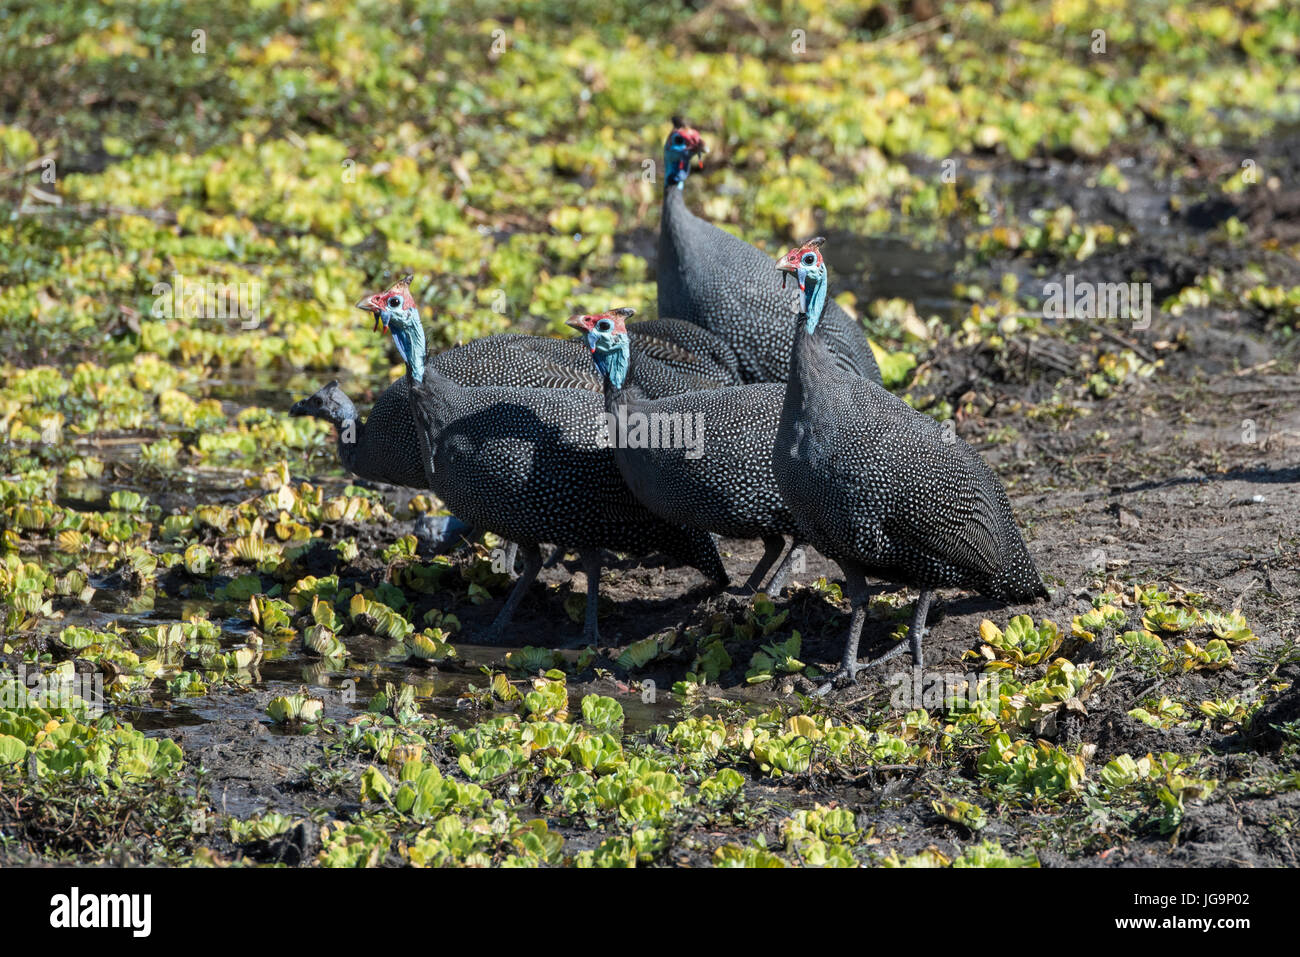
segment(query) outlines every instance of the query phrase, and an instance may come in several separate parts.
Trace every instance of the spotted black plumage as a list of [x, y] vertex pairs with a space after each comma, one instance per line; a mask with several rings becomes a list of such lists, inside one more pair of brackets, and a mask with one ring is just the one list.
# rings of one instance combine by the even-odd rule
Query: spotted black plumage
[[732, 347], [722, 338], [702, 327], [681, 319], [660, 318], [629, 323], [627, 327], [634, 343], [641, 347], [638, 355], [648, 355], [671, 366], [679, 372], [711, 381], [711, 387], [716, 387], [742, 384], [739, 358]]
[[[477, 341], [447, 351], [458, 355], [457, 363], [438, 363], [440, 372], [462, 385], [544, 385], [548, 387], [569, 387], [601, 391], [600, 378], [593, 372], [587, 349], [580, 338], [561, 339], [520, 334], [502, 334]], [[657, 329], [661, 335], [645, 335], [640, 332], [641, 322], [630, 326], [633, 353], [638, 357], [638, 383], [647, 393], [656, 397], [728, 384], [730, 379], [726, 369], [718, 366], [709, 358], [701, 357], [676, 342], [664, 338], [662, 333], [670, 330]], [[494, 342], [530, 356], [534, 363], [541, 362], [566, 372], [541, 383], [490, 381], [494, 363], [482, 361], [482, 343]], [[493, 357], [498, 362], [506, 361], [497, 348]], [[635, 310], [619, 310], [630, 317]]]
[[[637, 499], [664, 520], [735, 538], [762, 538], [766, 551], [746, 585], [756, 590], [786, 544], [783, 536], [795, 533], [795, 525], [771, 473], [773, 444], [785, 390], [778, 383], [762, 383], [686, 393], [651, 399], [636, 384], [636, 366], [623, 318], [616, 313], [573, 316], [568, 323], [586, 334], [586, 341], [604, 380], [607, 429], [620, 472]], [[775, 575], [769, 589], [778, 592], [788, 569], [784, 563]]]
[[[776, 481], [804, 539], [841, 566], [854, 611], [838, 677], [854, 678], [858, 669], [857, 648], [866, 609], [867, 575], [920, 589], [909, 635], [915, 667], [923, 666], [921, 641], [932, 590], [944, 586], [970, 588], [997, 599], [1024, 601], [1046, 596], [1046, 590], [1017, 527], [1004, 488], [979, 455], [962, 440], [875, 383], [840, 369], [827, 349], [819, 320], [826, 300], [826, 270], [818, 238], [780, 259], [778, 268], [797, 277], [807, 305], [796, 325], [791, 365], [775, 445], [773, 465]], [[904, 649], [901, 644], [870, 664], [883, 662]]]
[[[364, 479], [423, 489], [424, 473], [418, 452], [418, 438], [409, 403], [409, 380], [403, 375], [377, 397], [365, 422], [335, 381], [290, 408], [293, 415], [311, 415], [332, 423], [338, 431], [338, 452], [344, 468]], [[592, 370], [587, 348], [580, 338], [566, 340], [520, 334], [500, 334], [476, 340], [428, 357], [429, 364], [436, 372], [464, 386], [489, 386], [602, 389], [602, 378]], [[685, 323], [633, 323], [633, 344], [639, 359], [637, 380], [647, 394], [655, 397], [734, 382], [726, 364], [730, 351], [706, 331]]]
[[644, 555], [661, 552], [697, 568], [714, 581], [726, 584], [726, 575], [711, 535], [664, 522], [637, 502], [621, 478], [611, 450], [600, 441], [603, 397], [588, 390], [461, 386], [438, 372], [433, 363], [425, 363], [423, 327], [405, 280], [364, 302], [385, 324], [404, 359], [411, 384], [407, 397], [416, 427], [427, 486], [460, 518], [520, 544], [525, 560], [524, 571], [493, 625], [493, 635], [500, 635], [541, 566], [538, 543], [551, 542], [580, 552], [588, 577], [587, 610], [584, 640], [597, 642], [596, 611], [602, 548]]
[[[693, 159], [704, 149], [700, 134], [674, 117], [674, 127], [665, 144], [666, 173], [658, 247], [658, 314], [696, 323], [727, 341], [739, 357], [741, 374], [745, 382], [784, 382], [789, 371], [798, 294], [773, 277], [771, 258], [747, 242], [693, 215], [685, 204], [683, 188]], [[833, 301], [828, 304], [822, 321], [827, 344], [841, 368], [880, 383], [882, 377], [861, 325]]]

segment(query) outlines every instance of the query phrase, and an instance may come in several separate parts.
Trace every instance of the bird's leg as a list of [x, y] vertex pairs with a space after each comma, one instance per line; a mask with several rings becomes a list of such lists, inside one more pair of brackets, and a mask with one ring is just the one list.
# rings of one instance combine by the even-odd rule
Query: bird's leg
[[746, 590], [752, 592], [758, 591], [767, 572], [771, 567], [784, 548], [785, 542], [783, 536], [766, 536], [762, 539], [764, 546], [764, 552], [760, 560], [754, 567], [745, 585]]
[[796, 567], [802, 569], [803, 561], [806, 553], [803, 544], [796, 538], [792, 538], [790, 549], [771, 577], [766, 590], [768, 595], [772, 597], [779, 596], [784, 588], [791, 573]]
[[597, 624], [600, 579], [602, 570], [602, 552], [598, 549], [592, 549], [581, 552], [582, 566], [587, 579], [587, 590], [583, 640], [587, 645], [596, 646], [599, 641], [598, 622]]
[[524, 567], [518, 579], [493, 623], [483, 637], [484, 643], [493, 643], [500, 640], [509, 624], [517, 607], [540, 571], [542, 564], [539, 547], [535, 544], [529, 544], [522, 547]]
[[900, 655], [907, 648], [911, 650], [914, 668], [919, 669], [924, 667], [922, 648], [922, 640], [926, 632], [925, 624], [933, 593], [924, 589], [920, 594], [914, 608], [913, 618], [909, 630], [909, 642], [906, 646], [900, 642], [878, 657], [865, 664], [863, 668], [873, 668]]
[[565, 550], [560, 546], [555, 546], [551, 554], [545, 562], [543, 567], [547, 569], [555, 567], [565, 556]]
[[926, 633], [926, 622], [933, 592], [929, 590], [924, 590], [919, 594], [909, 633], [909, 640], [913, 661], [914, 668], [920, 669], [924, 667], [922, 645], [923, 638]]
[[845, 575], [845, 584], [848, 591], [852, 607], [852, 615], [840, 666], [814, 693], [818, 696], [825, 695], [839, 680], [844, 679], [851, 683], [856, 680], [857, 674], [861, 667], [857, 659], [857, 655], [861, 634], [868, 608], [870, 593], [865, 581], [865, 575], [842, 567]]

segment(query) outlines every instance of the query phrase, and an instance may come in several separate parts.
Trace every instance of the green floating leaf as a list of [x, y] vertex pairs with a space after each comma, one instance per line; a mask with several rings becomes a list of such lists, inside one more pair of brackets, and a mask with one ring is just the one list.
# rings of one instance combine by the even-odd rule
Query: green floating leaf
[[622, 727], [624, 720], [624, 711], [621, 704], [613, 698], [597, 695], [588, 695], [583, 698], [581, 707], [584, 721], [600, 730], [614, 731]]
[[676, 641], [676, 632], [669, 632], [640, 640], [627, 647], [617, 660], [618, 665], [629, 671], [634, 671], [661, 657], [673, 647]]
[[25, 760], [27, 752], [27, 745], [20, 739], [10, 735], [0, 734], [0, 764], [17, 764]]
[[291, 695], [274, 697], [267, 706], [267, 714], [278, 723], [314, 723], [320, 720], [323, 710], [324, 703], [322, 699], [310, 697], [304, 693], [298, 693]]
[[551, 649], [533, 646], [526, 646], [506, 654], [506, 663], [508, 670], [517, 675], [532, 675], [549, 670], [563, 663], [563, 658], [555, 651]]

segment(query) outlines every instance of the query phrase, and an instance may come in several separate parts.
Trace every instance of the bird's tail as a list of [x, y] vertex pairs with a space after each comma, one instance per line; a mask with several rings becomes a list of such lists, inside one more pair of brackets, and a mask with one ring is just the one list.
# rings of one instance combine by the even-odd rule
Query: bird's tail
[[1018, 529], [1013, 526], [1008, 531], [1002, 551], [1001, 572], [985, 591], [991, 596], [1011, 601], [1029, 602], [1048, 598], [1049, 594], [1034, 561]]

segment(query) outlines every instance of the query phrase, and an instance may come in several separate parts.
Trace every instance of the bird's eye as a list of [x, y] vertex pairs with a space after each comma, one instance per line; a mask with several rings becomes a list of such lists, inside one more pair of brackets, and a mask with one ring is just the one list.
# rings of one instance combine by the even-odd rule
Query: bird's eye
[[811, 266], [815, 264], [816, 258], [814, 254], [808, 252], [803, 258], [803, 264], [807, 266]]
[[609, 332], [612, 328], [612, 322], [606, 319], [603, 319], [598, 322], [596, 326], [597, 330], [603, 332]]
[[401, 306], [402, 299], [397, 296], [393, 296], [388, 299], [387, 304], [390, 308], [397, 308]]

